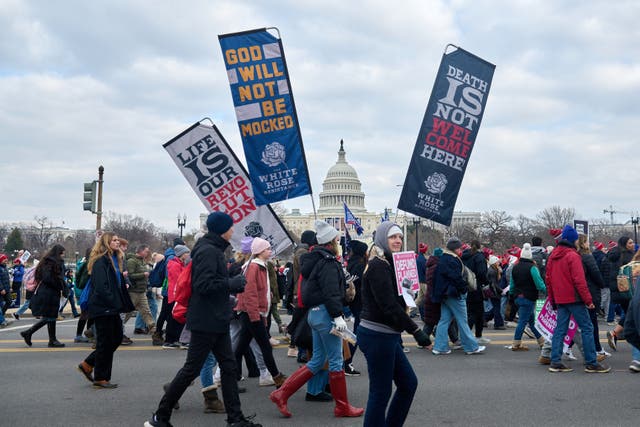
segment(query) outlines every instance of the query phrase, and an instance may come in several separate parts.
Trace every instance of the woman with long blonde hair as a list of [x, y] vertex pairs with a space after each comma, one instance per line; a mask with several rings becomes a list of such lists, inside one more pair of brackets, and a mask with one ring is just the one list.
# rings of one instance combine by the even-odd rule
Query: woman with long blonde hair
[[118, 236], [111, 232], [105, 232], [92, 248], [88, 263], [88, 270], [90, 275], [88, 304], [89, 318], [94, 320], [96, 331], [96, 349], [83, 361], [78, 366], [79, 371], [97, 388], [114, 388], [118, 385], [110, 382], [112, 369], [113, 355], [122, 341], [123, 331], [120, 313], [133, 312], [134, 308], [128, 293], [122, 273], [123, 269], [124, 257], [120, 247]]

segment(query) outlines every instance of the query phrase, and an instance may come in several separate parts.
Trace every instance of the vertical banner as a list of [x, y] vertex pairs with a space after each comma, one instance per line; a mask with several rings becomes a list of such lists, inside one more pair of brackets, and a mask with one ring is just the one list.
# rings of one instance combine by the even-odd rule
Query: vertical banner
[[579, 233], [580, 233], [584, 234], [588, 236], [589, 235], [588, 228], [588, 221], [584, 220], [574, 220], [574, 229]]
[[490, 88], [495, 67], [496, 66], [460, 48], [452, 46], [456, 49], [448, 53], [449, 45], [444, 53], [413, 152], [398, 205], [399, 209], [437, 222], [446, 226], [450, 226], [456, 201], [481, 122]]
[[230, 243], [235, 249], [239, 249], [241, 239], [245, 236], [260, 237], [270, 242], [275, 254], [282, 252], [293, 243], [279, 219], [269, 205], [257, 206], [254, 199], [254, 194], [246, 171], [215, 125], [210, 127], [197, 123], [163, 145], [180, 170], [209, 212], [218, 211], [226, 212], [232, 217], [236, 228]]
[[256, 204], [263, 205], [301, 196], [311, 194], [311, 187], [301, 135], [281, 40], [264, 29], [259, 29], [238, 33], [220, 35], [219, 39], [224, 59], [236, 114], [255, 197]]

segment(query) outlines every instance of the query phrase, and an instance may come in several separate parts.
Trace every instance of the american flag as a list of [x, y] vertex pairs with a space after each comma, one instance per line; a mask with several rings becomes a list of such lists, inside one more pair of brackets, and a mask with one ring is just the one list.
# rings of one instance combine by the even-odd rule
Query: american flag
[[345, 203], [343, 202], [345, 213], [345, 224], [350, 224], [354, 226], [356, 230], [357, 235], [359, 236], [363, 234], [364, 230], [356, 218]]

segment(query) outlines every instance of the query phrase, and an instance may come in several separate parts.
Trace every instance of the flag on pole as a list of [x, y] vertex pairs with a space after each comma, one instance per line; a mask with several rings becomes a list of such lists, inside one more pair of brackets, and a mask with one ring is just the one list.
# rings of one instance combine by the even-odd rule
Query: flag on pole
[[358, 236], [362, 235], [364, 231], [363, 227], [360, 224], [357, 219], [350, 210], [347, 205], [343, 202], [345, 214], [345, 224], [349, 224], [354, 226], [356, 230]]

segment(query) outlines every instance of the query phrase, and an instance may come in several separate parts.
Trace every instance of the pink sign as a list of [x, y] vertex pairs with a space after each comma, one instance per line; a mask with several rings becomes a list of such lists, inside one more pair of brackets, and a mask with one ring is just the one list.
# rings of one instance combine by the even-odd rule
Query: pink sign
[[402, 290], [403, 286], [408, 289], [414, 292], [419, 290], [419, 284], [417, 267], [415, 253], [410, 251], [402, 252], [393, 253], [393, 258], [399, 296], [403, 294]]
[[[552, 341], [553, 333], [557, 325], [557, 311], [553, 309], [552, 305], [549, 299], [547, 298], [536, 320], [535, 325], [536, 329], [544, 336], [547, 341]], [[571, 315], [567, 332], [567, 333], [563, 340], [564, 345], [565, 352], [572, 341], [577, 329], [577, 325], [573, 317]]]

